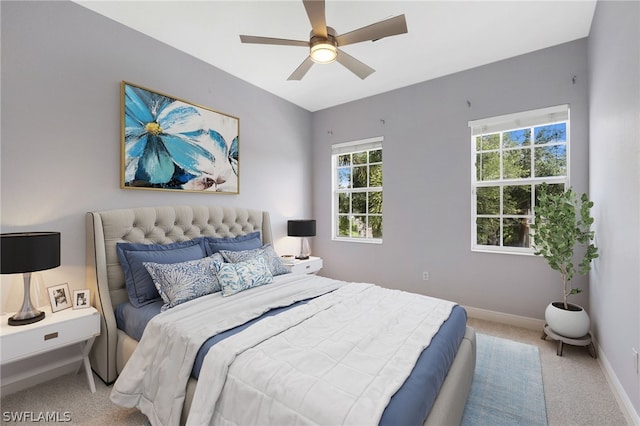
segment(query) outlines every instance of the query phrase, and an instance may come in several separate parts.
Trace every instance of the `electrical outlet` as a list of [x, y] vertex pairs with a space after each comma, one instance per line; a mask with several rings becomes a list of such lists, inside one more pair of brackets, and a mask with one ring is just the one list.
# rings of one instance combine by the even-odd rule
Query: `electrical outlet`
[[428, 271], [424, 271], [422, 276], [423, 281], [428, 281], [429, 279], [429, 273]]
[[634, 367], [636, 374], [640, 374], [640, 362], [638, 350], [634, 348], [632, 348], [633, 357], [634, 363]]

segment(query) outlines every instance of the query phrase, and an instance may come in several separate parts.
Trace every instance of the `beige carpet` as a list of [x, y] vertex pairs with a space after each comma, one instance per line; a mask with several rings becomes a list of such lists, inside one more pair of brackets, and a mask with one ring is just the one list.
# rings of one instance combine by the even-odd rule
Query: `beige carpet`
[[541, 360], [548, 424], [552, 426], [617, 426], [632, 425], [631, 420], [626, 418], [619, 406], [603, 373], [597, 360], [591, 357], [586, 348], [564, 345], [563, 357], [556, 356], [557, 342], [547, 339], [541, 340], [542, 331], [534, 331], [502, 324], [479, 320], [471, 318], [468, 323], [479, 332], [538, 346]]
[[[540, 349], [548, 422], [550, 426], [592, 425], [603, 426], [622, 426], [631, 424], [622, 413], [597, 361], [589, 356], [585, 348], [565, 346], [563, 357], [556, 356], [556, 345], [553, 341], [540, 339], [540, 332], [479, 320], [472, 319], [468, 322], [479, 332], [535, 345]], [[144, 425], [147, 419], [135, 409], [123, 409], [112, 404], [109, 400], [110, 389], [96, 376], [96, 394], [90, 394], [85, 376], [82, 372], [76, 375], [67, 375], [35, 387], [2, 398], [0, 402], [3, 415], [1, 421], [5, 425], [5, 413], [31, 412], [35, 414], [49, 412], [69, 413], [71, 420], [68, 424], [91, 425]]]
[[28, 412], [33, 414], [58, 412], [58, 418], [63, 418], [67, 412], [71, 421], [67, 423], [55, 423], [62, 424], [119, 426], [123, 425], [143, 425], [147, 423], [147, 418], [136, 409], [125, 409], [115, 406], [109, 399], [111, 388], [106, 386], [94, 373], [96, 393], [92, 394], [89, 389], [86, 377], [83, 368], [79, 374], [69, 374], [31, 388], [6, 396], [2, 397], [0, 405], [3, 416], [1, 420], [3, 425], [54, 424], [54, 422], [44, 422], [32, 423], [26, 422], [6, 423], [5, 412], [18, 413]]

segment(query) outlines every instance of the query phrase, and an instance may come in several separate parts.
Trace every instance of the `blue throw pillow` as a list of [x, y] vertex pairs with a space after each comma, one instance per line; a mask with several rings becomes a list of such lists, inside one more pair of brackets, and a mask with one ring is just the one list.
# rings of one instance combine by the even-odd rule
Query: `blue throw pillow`
[[204, 238], [200, 238], [192, 240], [168, 244], [117, 243], [116, 248], [119, 260], [123, 269], [129, 300], [136, 308], [160, 299], [160, 296], [150, 275], [144, 266], [142, 262], [150, 262], [163, 264], [184, 262], [184, 261], [200, 259], [205, 257]]
[[149, 262], [142, 262], [151, 276], [160, 295], [165, 303], [161, 309], [163, 311], [196, 298], [222, 290], [221, 289], [216, 273], [218, 266], [225, 262], [220, 254], [216, 253], [210, 257], [178, 263], [164, 264]]
[[205, 246], [207, 250], [207, 254], [211, 255], [222, 250], [238, 251], [243, 250], [248, 250], [262, 247], [262, 244], [259, 230], [248, 234], [235, 237], [204, 237], [205, 241]]
[[242, 291], [273, 282], [273, 277], [263, 256], [257, 256], [245, 262], [231, 263], [224, 263], [217, 265], [217, 276], [222, 289], [222, 296], [229, 296]]

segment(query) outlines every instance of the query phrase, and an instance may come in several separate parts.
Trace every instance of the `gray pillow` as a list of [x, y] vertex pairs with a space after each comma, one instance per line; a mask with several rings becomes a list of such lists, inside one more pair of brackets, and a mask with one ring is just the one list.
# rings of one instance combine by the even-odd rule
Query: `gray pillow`
[[290, 271], [283, 263], [272, 246], [269, 243], [260, 248], [249, 250], [237, 251], [221, 250], [220, 252], [226, 261], [233, 263], [245, 261], [258, 256], [263, 256], [268, 264], [270, 271], [273, 276], [289, 273]]

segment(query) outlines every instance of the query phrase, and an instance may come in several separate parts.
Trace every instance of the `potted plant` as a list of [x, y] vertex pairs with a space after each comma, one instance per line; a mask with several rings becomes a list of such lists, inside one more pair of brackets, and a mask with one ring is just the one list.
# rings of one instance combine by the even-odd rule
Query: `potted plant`
[[[582, 292], [581, 288], [571, 287], [570, 281], [576, 273], [585, 274], [590, 270], [592, 260], [598, 257], [597, 249], [593, 242], [594, 234], [590, 227], [594, 221], [589, 212], [593, 204], [584, 193], [580, 196], [570, 188], [562, 192], [554, 192], [548, 184], [541, 184], [539, 195], [539, 204], [535, 209], [535, 223], [531, 225], [535, 255], [543, 256], [551, 268], [560, 272], [562, 281], [563, 301], [550, 303], [545, 312], [545, 319], [551, 330], [565, 337], [576, 338], [586, 335], [589, 330], [589, 317], [581, 306], [567, 302], [568, 296]], [[574, 263], [575, 255], [583, 255], [576, 267]]]

